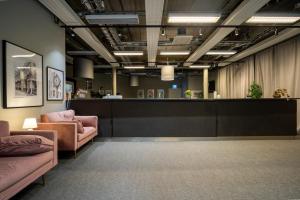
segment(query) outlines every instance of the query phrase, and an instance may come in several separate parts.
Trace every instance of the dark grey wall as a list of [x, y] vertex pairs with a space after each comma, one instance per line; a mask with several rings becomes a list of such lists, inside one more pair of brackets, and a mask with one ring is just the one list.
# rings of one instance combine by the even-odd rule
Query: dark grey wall
[[1, 106], [0, 111], [0, 120], [9, 120], [12, 129], [20, 129], [22, 125], [24, 118], [29, 117], [35, 117], [39, 118], [40, 114], [45, 112], [61, 110], [64, 109], [64, 104], [62, 101], [48, 102], [46, 96], [46, 67], [49, 66], [65, 71], [65, 34], [64, 30], [54, 23], [52, 14], [50, 14], [37, 0], [11, 0], [7, 1], [0, 1], [0, 26], [1, 28], [0, 33], [1, 47], [2, 47], [2, 40], [6, 40], [24, 47], [40, 54], [43, 55], [44, 73], [44, 100], [45, 106], [43, 107], [28, 108], [8, 109], [3, 109], [2, 106], [3, 91], [2, 78], [3, 69], [2, 56], [2, 48], [0, 50], [0, 75], [1, 79], [0, 86], [0, 102]]

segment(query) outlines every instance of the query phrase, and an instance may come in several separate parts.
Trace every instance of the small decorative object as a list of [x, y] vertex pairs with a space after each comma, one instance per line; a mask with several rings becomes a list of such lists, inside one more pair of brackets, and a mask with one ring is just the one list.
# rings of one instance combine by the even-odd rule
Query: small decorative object
[[37, 122], [36, 118], [26, 118], [24, 121], [23, 125], [23, 129], [28, 129], [26, 130], [31, 131], [35, 128], [37, 128]]
[[261, 98], [263, 94], [261, 86], [257, 84], [254, 82], [253, 82], [250, 87], [248, 96], [253, 99], [257, 99]]
[[137, 89], [137, 98], [140, 99], [144, 99], [145, 98], [144, 91], [143, 89], [139, 89], [138, 91]]
[[92, 90], [93, 86], [93, 81], [92, 80], [88, 80], [87, 78], [86, 83], [86, 89], [88, 90]]
[[151, 98], [150, 99], [155, 97], [155, 90], [153, 89], [148, 89], [147, 92], [147, 98]]
[[192, 95], [192, 91], [190, 90], [186, 90], [185, 93], [185, 97], [190, 99]]
[[47, 67], [47, 100], [51, 101], [62, 101], [64, 97], [64, 72], [60, 70], [51, 67]]
[[191, 99], [199, 99], [203, 98], [203, 94], [202, 90], [191, 90]]
[[43, 106], [44, 103], [43, 98], [43, 57], [36, 53], [24, 48], [8, 42], [4, 40], [3, 45], [3, 107], [6, 108], [34, 107], [39, 106]]
[[105, 95], [112, 95], [112, 90], [105, 90]]
[[290, 97], [288, 93], [287, 94], [287, 89], [278, 89], [274, 91], [273, 97], [276, 98], [289, 98]]
[[88, 94], [88, 91], [87, 90], [79, 89], [78, 89], [76, 93], [76, 97], [79, 98], [86, 98]]
[[163, 96], [165, 96], [164, 89], [158, 89], [157, 92], [157, 98], [161, 98], [160, 99], [166, 98]]
[[213, 94], [213, 98], [216, 99], [217, 99], [217, 95], [218, 95], [217, 91], [214, 91]]

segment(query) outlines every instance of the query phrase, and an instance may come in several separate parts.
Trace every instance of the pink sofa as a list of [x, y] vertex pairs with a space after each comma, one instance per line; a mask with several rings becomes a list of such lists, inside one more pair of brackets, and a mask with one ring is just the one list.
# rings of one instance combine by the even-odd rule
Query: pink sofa
[[48, 139], [53, 141], [53, 150], [44, 153], [36, 154], [31, 156], [7, 157], [0, 157], [0, 199], [5, 200], [9, 199], [24, 188], [26, 187], [37, 179], [42, 176], [44, 182], [44, 174], [57, 165], [57, 135], [55, 131], [13, 131], [9, 132], [9, 127], [7, 121], [0, 121], [0, 137], [6, 136], [21, 135], [37, 135], [42, 136]]
[[[56, 130], [58, 134], [58, 151], [73, 151], [76, 158], [76, 152], [81, 146], [90, 141], [93, 141], [93, 139], [98, 133], [98, 116], [75, 116], [74, 110], [67, 110], [65, 111], [48, 113], [41, 116], [41, 123], [38, 123], [38, 130]], [[83, 133], [79, 133], [78, 129], [77, 124], [74, 120], [80, 120], [83, 125]]]

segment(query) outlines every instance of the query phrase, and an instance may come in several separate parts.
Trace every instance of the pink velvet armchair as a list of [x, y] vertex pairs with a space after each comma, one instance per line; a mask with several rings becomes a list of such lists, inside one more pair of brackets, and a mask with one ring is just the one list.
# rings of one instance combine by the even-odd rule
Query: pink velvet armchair
[[[56, 131], [51, 131], [47, 130], [43, 131], [9, 131], [9, 127], [8, 122], [4, 121], [0, 121], [0, 127], [1, 151], [5, 151], [6, 145], [2, 144], [2, 140], [9, 139], [19, 135], [19, 138], [23, 138], [30, 135], [41, 136], [47, 140], [52, 141], [52, 150], [46, 152], [20, 156], [21, 155], [0, 156], [0, 199], [5, 200], [9, 199], [17, 193], [26, 187], [37, 179], [42, 176], [43, 178], [43, 185], [44, 183], [44, 174], [57, 165], [57, 135]], [[26, 146], [25, 148], [27, 153], [30, 147]], [[33, 144], [30, 143], [29, 146]]]
[[[41, 123], [38, 123], [38, 130], [56, 130], [58, 134], [58, 151], [73, 151], [76, 158], [76, 152], [81, 146], [90, 141], [93, 141], [93, 139], [98, 133], [98, 116], [75, 116], [74, 110], [66, 110], [68, 111], [54, 112], [41, 115]], [[82, 123], [82, 127], [80, 129], [78, 122]], [[82, 129], [82, 131], [79, 130]]]

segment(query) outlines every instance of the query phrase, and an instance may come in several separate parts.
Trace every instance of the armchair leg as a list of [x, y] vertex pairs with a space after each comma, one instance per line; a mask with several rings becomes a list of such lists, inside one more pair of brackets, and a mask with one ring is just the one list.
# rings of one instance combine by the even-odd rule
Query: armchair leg
[[77, 151], [75, 149], [74, 154], [74, 160], [77, 156]]
[[46, 184], [46, 182], [45, 175], [42, 175], [42, 185], [45, 186]]

